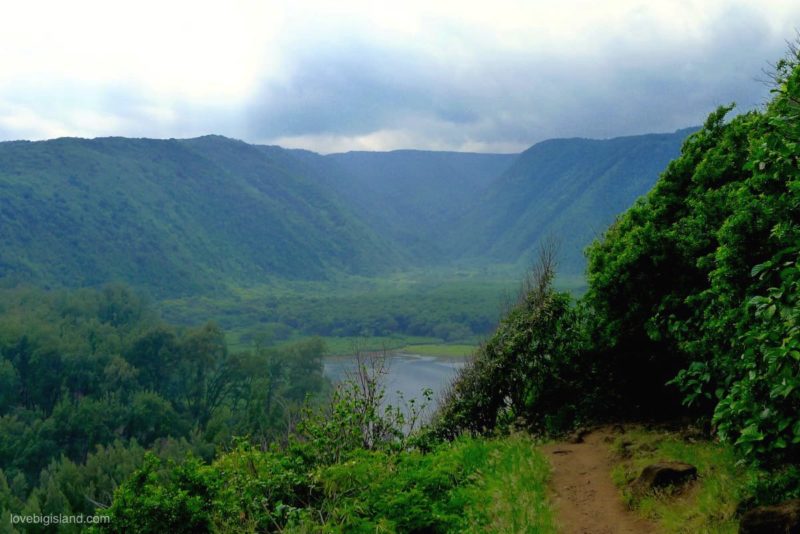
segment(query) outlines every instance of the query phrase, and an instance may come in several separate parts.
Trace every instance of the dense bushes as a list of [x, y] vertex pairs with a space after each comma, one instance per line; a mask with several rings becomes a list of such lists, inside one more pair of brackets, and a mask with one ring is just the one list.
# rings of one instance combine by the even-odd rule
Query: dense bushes
[[[555, 274], [554, 247], [543, 251], [516, 303], [510, 310], [490, 339], [481, 347], [474, 359], [467, 364], [445, 396], [433, 426], [436, 436], [451, 438], [462, 432], [483, 433], [490, 432], [499, 426], [507, 429], [512, 424], [522, 422], [529, 428], [541, 431], [560, 431], [571, 425], [578, 414], [585, 415], [595, 401], [591, 391], [591, 381], [583, 364], [588, 344], [586, 337], [585, 314], [567, 294], [555, 292], [550, 285]], [[576, 396], [577, 391], [583, 391], [583, 397]]]
[[[544, 532], [552, 531], [552, 520], [545, 504], [546, 462], [529, 439], [513, 439], [500, 442], [462, 437], [451, 443], [437, 443], [423, 453], [407, 431], [413, 430], [420, 408], [409, 404], [402, 409], [384, 404], [383, 369], [380, 359], [361, 359], [357, 373], [341, 384], [328, 404], [307, 411], [286, 444], [262, 450], [242, 439], [235, 448], [207, 464], [192, 458], [180, 465], [149, 457], [135, 474], [117, 490], [112, 506], [106, 511], [111, 520], [103, 529], [114, 532], [365, 532], [483, 532], [487, 523], [523, 519], [525, 526]], [[498, 502], [497, 487], [514, 483], [515, 497], [529, 503], [531, 510], [515, 510], [506, 501]]]
[[[15, 504], [14, 510], [91, 513], [98, 504], [109, 505], [114, 486], [124, 480], [141, 462], [146, 448], [163, 457], [180, 457], [189, 452], [211, 459], [217, 446], [228, 444], [234, 435], [247, 435], [256, 444], [263, 445], [285, 435], [293, 415], [303, 404], [307, 395], [325, 390], [321, 359], [324, 348], [318, 339], [280, 348], [262, 348], [249, 352], [229, 353], [222, 330], [211, 323], [198, 328], [177, 329], [160, 321], [148, 305], [124, 287], [114, 286], [98, 291], [56, 292], [23, 289], [0, 291], [0, 493]], [[115, 462], [103, 461], [113, 451]]]
[[680, 370], [672, 384], [679, 386], [687, 403], [712, 416], [721, 436], [735, 442], [746, 455], [771, 462], [793, 458], [800, 452], [797, 392], [800, 358], [797, 323], [797, 255], [800, 250], [800, 163], [800, 120], [800, 88], [797, 50], [777, 65], [775, 97], [763, 112], [752, 112], [724, 122], [728, 107], [711, 114], [704, 128], [687, 139], [681, 157], [671, 163], [651, 193], [620, 218], [603, 240], [591, 247], [587, 302], [597, 311], [598, 325], [611, 349], [634, 345], [644, 356], [667, 362]]
[[[432, 532], [486, 532], [489, 523], [503, 531], [505, 520], [521, 517], [523, 527], [539, 532], [555, 532], [546, 502], [547, 462], [528, 439], [489, 440], [462, 438], [425, 453], [417, 451], [355, 450], [339, 462], [324, 465], [308, 461], [321, 451], [306, 447], [261, 451], [243, 445], [222, 455], [212, 465], [190, 460], [181, 465], [165, 464], [152, 457], [118, 490], [105, 530], [113, 532], [174, 533], [223, 532]], [[525, 502], [531, 509], [517, 509], [517, 499]], [[499, 495], [507, 495], [513, 502], [499, 501]]]
[[797, 412], [800, 405], [800, 259], [793, 250], [793, 258], [787, 258], [781, 253], [777, 255], [778, 263], [768, 262], [753, 269], [759, 276], [775, 278], [775, 287], [768, 288], [766, 295], [756, 295], [747, 303], [754, 319], [741, 337], [743, 348], [741, 357], [732, 368], [731, 385], [720, 393], [713, 419], [722, 437], [736, 442], [745, 454], [773, 463], [784, 461], [796, 462], [800, 455], [800, 417]]

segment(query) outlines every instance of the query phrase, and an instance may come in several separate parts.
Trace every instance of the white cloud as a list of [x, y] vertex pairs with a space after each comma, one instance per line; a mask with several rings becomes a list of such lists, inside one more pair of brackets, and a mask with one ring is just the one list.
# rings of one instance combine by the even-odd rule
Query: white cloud
[[0, 81], [8, 82], [23, 79], [45, 85], [52, 81], [65, 78], [82, 83], [128, 83], [147, 88], [153, 98], [176, 97], [195, 100], [244, 97], [270, 62], [269, 47], [265, 46], [275, 34], [278, 22], [255, 3], [140, 0], [136, 2], [118, 2], [103, 0], [76, 0], [68, 2], [15, 2], [13, 7], [6, 6], [0, 24], [0, 37], [3, 51], [0, 57]]
[[29, 108], [0, 105], [0, 134], [5, 133], [6, 140], [17, 140], [35, 138], [55, 138], [70, 135], [71, 132], [60, 123], [41, 116]]

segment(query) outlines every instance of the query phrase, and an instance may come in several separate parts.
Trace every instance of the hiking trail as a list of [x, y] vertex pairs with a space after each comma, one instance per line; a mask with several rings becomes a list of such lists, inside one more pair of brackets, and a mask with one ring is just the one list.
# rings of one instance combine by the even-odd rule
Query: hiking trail
[[656, 527], [625, 507], [618, 489], [613, 483], [611, 477], [612, 460], [609, 445], [615, 436], [610, 427], [603, 427], [582, 435], [583, 439], [578, 443], [559, 442], [546, 445], [541, 449], [550, 462], [552, 469], [550, 484], [551, 500], [555, 510], [559, 532], [566, 534], [648, 534], [657, 532]]

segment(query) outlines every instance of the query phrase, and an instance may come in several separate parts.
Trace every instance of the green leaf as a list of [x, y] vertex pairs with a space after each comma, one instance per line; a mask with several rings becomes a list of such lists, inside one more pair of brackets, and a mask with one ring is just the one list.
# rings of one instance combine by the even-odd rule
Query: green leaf
[[755, 265], [752, 269], [750, 274], [751, 278], [756, 276], [768, 269], [772, 267], [772, 263], [769, 261], [763, 263]]
[[737, 443], [746, 443], [762, 441], [765, 436], [755, 425], [751, 425], [743, 429], [737, 442]]

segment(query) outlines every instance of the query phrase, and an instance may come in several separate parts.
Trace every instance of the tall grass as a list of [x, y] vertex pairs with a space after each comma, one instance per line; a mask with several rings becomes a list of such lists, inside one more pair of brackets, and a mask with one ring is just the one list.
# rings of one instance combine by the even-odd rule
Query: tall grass
[[466, 532], [483, 533], [487, 532], [508, 533], [544, 534], [556, 532], [554, 517], [547, 498], [547, 483], [550, 472], [550, 467], [544, 455], [536, 449], [535, 443], [526, 435], [516, 435], [500, 440], [492, 440], [487, 442], [491, 448], [487, 462], [478, 469], [475, 484], [464, 491], [468, 496], [468, 504], [465, 509], [469, 525]]
[[[669, 533], [685, 533], [732, 534], [738, 532], [736, 509], [739, 502], [746, 497], [747, 485], [753, 474], [751, 470], [740, 463], [730, 447], [714, 442], [683, 439], [678, 434], [633, 430], [617, 438], [614, 447], [619, 456], [619, 462], [612, 472], [615, 483], [620, 487], [629, 506], [659, 524], [663, 531]], [[645, 466], [660, 461], [678, 461], [694, 465], [698, 470], [698, 479], [687, 487], [635, 496], [628, 490], [629, 485], [641, 472]]]

